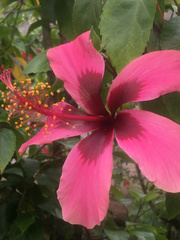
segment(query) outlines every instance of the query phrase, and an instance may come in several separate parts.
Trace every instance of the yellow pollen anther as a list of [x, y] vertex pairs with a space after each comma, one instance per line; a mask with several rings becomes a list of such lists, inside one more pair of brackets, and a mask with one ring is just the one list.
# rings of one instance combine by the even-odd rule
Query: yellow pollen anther
[[21, 110], [21, 114], [24, 114], [24, 110]]
[[30, 132], [29, 134], [28, 132], [28, 136], [31, 136]]
[[72, 109], [68, 109], [68, 111], [72, 111]]
[[37, 116], [40, 116], [42, 114], [38, 113], [37, 112]]
[[66, 125], [69, 125], [69, 122], [66, 122]]
[[38, 103], [40, 105], [43, 103], [39, 100]]
[[51, 94], [49, 95], [54, 96], [54, 93], [52, 92], [49, 93]]
[[75, 127], [76, 126], [71, 127], [74, 129]]
[[53, 116], [53, 119], [56, 119], [56, 116]]
[[27, 132], [30, 128], [31, 127], [26, 127], [25, 129]]
[[4, 104], [1, 104], [1, 107], [4, 107]]
[[33, 108], [30, 106], [27, 108], [30, 110]]
[[48, 107], [48, 104], [44, 104], [44, 107]]
[[52, 127], [55, 125], [51, 124], [49, 125]]

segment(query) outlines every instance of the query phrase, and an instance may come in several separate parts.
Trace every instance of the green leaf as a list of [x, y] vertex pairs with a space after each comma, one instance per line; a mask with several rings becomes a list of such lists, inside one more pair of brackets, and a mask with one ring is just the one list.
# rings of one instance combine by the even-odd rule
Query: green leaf
[[35, 222], [35, 216], [31, 213], [24, 213], [19, 216], [18, 217], [15, 221], [22, 233], [24, 233], [29, 227], [30, 226]]
[[16, 144], [16, 138], [15, 134], [9, 129], [3, 128], [1, 129], [0, 130], [0, 173], [2, 173], [8, 163], [11, 159], [15, 150]]
[[173, 18], [166, 22], [163, 26], [163, 28], [161, 32], [160, 44], [162, 49], [173, 49], [180, 50], [180, 40], [179, 42], [180, 36], [180, 27], [179, 29], [180, 23], [180, 16], [176, 16], [178, 17]]
[[110, 191], [112, 193], [118, 198], [123, 198], [123, 196], [122, 192], [119, 191], [116, 187], [112, 185]]
[[135, 230], [133, 231], [134, 235], [139, 239], [137, 240], [156, 240], [155, 235], [151, 232], [145, 231], [142, 229], [143, 230], [137, 229], [139, 230]]
[[156, 9], [156, 0], [133, 0], [129, 1], [125, 0], [116, 0], [112, 1], [108, 0], [103, 8], [103, 12], [101, 16], [101, 21], [99, 26], [102, 37], [102, 42], [105, 46], [106, 51], [117, 71], [118, 72], [126, 65], [135, 58], [141, 55], [145, 48], [147, 42], [149, 38], [151, 29], [152, 29], [154, 17]]
[[40, 0], [41, 9], [41, 13], [43, 18], [43, 20], [48, 20], [46, 21], [50, 22], [54, 23], [55, 21], [54, 6], [53, 1], [51, 0]]
[[60, 219], [62, 219], [61, 209], [58, 201], [55, 195], [52, 196], [48, 198], [46, 198], [44, 202], [38, 205], [38, 207], [39, 207], [47, 212]]
[[68, 40], [70, 41], [74, 39], [75, 36], [74, 35], [72, 19], [73, 8], [74, 4], [74, 0], [56, 0], [55, 3], [54, 8], [56, 19], [57, 19], [61, 34]]
[[104, 230], [106, 234], [110, 240], [129, 240], [130, 236], [127, 232], [123, 231], [118, 231], [120, 230], [114, 231], [106, 229], [104, 229]]
[[168, 240], [165, 236], [158, 234], [156, 236], [156, 240]]
[[160, 11], [161, 9], [162, 15], [164, 15], [165, 9], [165, 5], [164, 0], [160, 0], [156, 1], [158, 2], [160, 9], [159, 11], [158, 6], [156, 6], [156, 11], [155, 18], [157, 21], [162, 23], [163, 21]]
[[49, 61], [46, 54], [48, 52], [46, 51], [43, 52], [39, 54], [30, 61], [24, 70], [22, 74], [36, 73], [45, 72], [46, 72], [52, 69], [50, 67]]
[[149, 101], [141, 102], [141, 107], [142, 105], [143, 110], [147, 110], [155, 113], [166, 117], [169, 118], [170, 118], [170, 114], [165, 104], [164, 103], [163, 99], [161, 96], [160, 98]]
[[40, 27], [44, 24], [46, 24], [50, 22], [44, 19], [43, 20], [39, 20], [31, 24], [28, 30], [27, 35], [28, 35], [34, 30], [39, 27]]
[[170, 219], [171, 219], [178, 215], [180, 212], [180, 193], [167, 193], [166, 196], [166, 208], [169, 220]]
[[91, 30], [90, 37], [92, 41], [93, 45], [97, 51], [100, 51], [100, 45], [101, 43], [100, 38], [96, 33], [93, 28], [92, 26]]
[[40, 166], [39, 162], [37, 160], [28, 158], [23, 158], [25, 159], [21, 159], [20, 161], [21, 167], [22, 165], [23, 170], [25, 173], [28, 179], [29, 178], [33, 177], [33, 175], [39, 170]]
[[146, 195], [145, 194], [136, 192], [130, 189], [129, 192], [138, 202], [142, 197], [143, 199]]
[[159, 194], [158, 193], [148, 192], [146, 196], [145, 201], [148, 202], [155, 198], [159, 196]]
[[35, 179], [37, 180], [40, 187], [43, 193], [43, 195], [47, 197], [55, 193], [57, 189], [59, 184], [60, 172], [61, 170], [56, 166], [51, 168], [45, 169], [40, 172], [37, 175]]
[[180, 94], [179, 92], [175, 92], [173, 93], [167, 94], [163, 96], [162, 97], [163, 102], [166, 107], [166, 108], [169, 112], [171, 119], [177, 122], [178, 123], [180, 123]]
[[26, 232], [26, 234], [24, 238], [22, 239], [25, 240], [43, 240], [45, 239], [44, 235], [45, 231], [43, 224], [43, 223], [37, 220], [37, 221], [30, 226]]
[[100, 19], [100, 16], [102, 12], [102, 0], [77, 0], [74, 5], [73, 14], [73, 23], [74, 29], [76, 36], [81, 34], [82, 33], [91, 29], [91, 26], [97, 32]]
[[4, 172], [4, 174], [8, 174], [6, 173], [10, 174], [13, 174], [23, 177], [23, 173], [21, 169], [22, 168], [11, 167], [13, 168], [6, 169]]
[[148, 52], [160, 50], [159, 41], [160, 41], [159, 39], [159, 35], [152, 29], [149, 40], [147, 43], [147, 50]]
[[8, 36], [12, 31], [12, 28], [10, 27], [5, 26], [1, 24], [0, 27], [0, 38]]

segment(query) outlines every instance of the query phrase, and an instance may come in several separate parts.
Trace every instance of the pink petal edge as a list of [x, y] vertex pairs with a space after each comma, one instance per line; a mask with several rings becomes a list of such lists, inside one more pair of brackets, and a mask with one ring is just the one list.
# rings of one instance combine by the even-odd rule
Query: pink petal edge
[[159, 51], [148, 53], [134, 60], [127, 65], [119, 74], [115, 79], [112, 84], [110, 88], [108, 96], [107, 101], [109, 108], [112, 112], [115, 112], [119, 106], [125, 103], [131, 102], [152, 100], [164, 94], [176, 91], [180, 91], [180, 51], [174, 50], [165, 50], [163, 51]]
[[50, 65], [54, 72], [56, 76], [64, 82], [64, 86], [69, 93], [76, 102], [85, 110], [89, 113], [95, 115], [105, 114], [107, 113], [100, 97], [100, 89], [105, 67], [104, 61], [101, 55], [93, 46], [90, 37], [90, 31], [84, 33], [79, 36], [73, 41], [48, 50], [47, 55], [50, 62]]
[[60, 185], [57, 194], [59, 200], [62, 208], [63, 219], [68, 222], [72, 224], [79, 224], [84, 226], [88, 228], [92, 228], [96, 225], [100, 225], [100, 223], [104, 218], [107, 212], [108, 207], [109, 203], [109, 192], [111, 184], [111, 180], [113, 164], [112, 154], [113, 142], [113, 130], [105, 131], [101, 129], [96, 131], [86, 138], [80, 142], [72, 149], [67, 158], [63, 167], [63, 171], [62, 175], [60, 179]]
[[[33, 145], [39, 145], [43, 144], [50, 143], [55, 140], [61, 139], [62, 138], [66, 138], [79, 135], [90, 132], [94, 130], [99, 128], [101, 124], [100, 122], [83, 121], [71, 120], [62, 120], [58, 118], [54, 119], [52, 118], [54, 117], [47, 117], [45, 121], [45, 124], [39, 132], [29, 140], [23, 144], [22, 145], [19, 150], [20, 155], [25, 151], [28, 146]], [[67, 103], [63, 102], [59, 102], [57, 106], [53, 106], [52, 109], [52, 113], [53, 111], [55, 116], [57, 114], [55, 113], [59, 113], [78, 116], [88, 116], [87, 114], [77, 109], [71, 105]]]
[[153, 113], [147, 111], [135, 110], [123, 110], [118, 114], [115, 126], [115, 133], [117, 141], [119, 145], [139, 166], [143, 174], [159, 188], [165, 191], [170, 192], [180, 192], [180, 158], [178, 154], [180, 147], [180, 126], [172, 121], [166, 118]]

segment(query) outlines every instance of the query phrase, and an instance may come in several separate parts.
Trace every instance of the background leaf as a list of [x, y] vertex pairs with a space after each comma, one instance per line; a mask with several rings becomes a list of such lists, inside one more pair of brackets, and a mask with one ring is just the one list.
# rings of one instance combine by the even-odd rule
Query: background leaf
[[61, 34], [69, 41], [74, 39], [74, 35], [72, 19], [73, 8], [74, 4], [74, 0], [56, 0], [55, 2], [54, 9], [56, 17], [56, 19], [57, 19]]
[[106, 229], [104, 230], [106, 234], [110, 240], [128, 240], [130, 236], [127, 232], [116, 230], [118, 231], [114, 231]]
[[73, 21], [74, 31], [76, 35], [77, 36], [82, 33], [91, 29], [92, 26], [95, 31], [99, 30], [98, 29], [98, 26], [100, 18], [100, 16], [102, 12], [102, 1], [100, 0], [77, 0], [74, 5], [73, 14]]
[[162, 49], [173, 49], [180, 50], [180, 16], [178, 16], [176, 17], [171, 19], [164, 24], [163, 27], [161, 34], [160, 43]]
[[16, 142], [16, 138], [15, 134], [9, 129], [3, 128], [1, 129], [0, 130], [0, 173], [2, 173], [8, 163], [11, 159], [15, 150]]
[[46, 72], [50, 70], [51, 70], [49, 63], [49, 61], [46, 55], [47, 51], [45, 51], [39, 54], [30, 61], [26, 67], [23, 72], [25, 74], [33, 73]]
[[106, 51], [112, 62], [113, 66], [115, 66], [117, 71], [118, 72], [133, 59], [141, 55], [145, 49], [145, 47], [150, 35], [150, 31], [153, 25], [153, 21], [156, 9], [156, 0], [134, 0], [130, 1], [124, 0], [115, 0], [113, 1], [107, 1], [103, 9], [103, 12], [101, 16], [100, 28], [100, 32], [102, 36], [102, 42], [105, 46]]
[[167, 193], [166, 196], [166, 208], [169, 220], [170, 219], [171, 219], [178, 215], [180, 212], [180, 193]]

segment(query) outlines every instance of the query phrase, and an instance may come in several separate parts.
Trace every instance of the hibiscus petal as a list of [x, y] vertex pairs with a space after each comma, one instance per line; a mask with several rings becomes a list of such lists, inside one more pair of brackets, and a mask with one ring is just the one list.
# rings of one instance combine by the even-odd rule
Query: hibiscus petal
[[115, 125], [115, 132], [117, 141], [119, 145], [139, 166], [143, 174], [159, 188], [169, 192], [180, 192], [180, 158], [179, 154], [180, 144], [180, 126], [174, 122], [166, 118], [153, 113], [147, 111], [135, 110], [124, 110], [119, 113], [116, 120]]
[[104, 61], [101, 55], [93, 46], [90, 37], [90, 32], [86, 32], [81, 35], [73, 41], [48, 50], [47, 55], [50, 62], [50, 65], [54, 72], [56, 76], [64, 82], [64, 86], [69, 93], [78, 104], [85, 109], [88, 113], [98, 115], [107, 113], [100, 97], [100, 89], [103, 76], [104, 72]]
[[[100, 128], [102, 122], [98, 121], [76, 120], [61, 119], [57, 117], [55, 118], [50, 116], [46, 118], [44, 127], [33, 137], [22, 145], [19, 150], [19, 153], [22, 154], [26, 149], [29, 145], [37, 144], [38, 145], [43, 144], [50, 143], [55, 140], [59, 139], [64, 138], [80, 135], [94, 130]], [[54, 105], [51, 112], [56, 116], [57, 112], [59, 114], [66, 114], [70, 116], [83, 116], [89, 118], [88, 114], [82, 112], [71, 105], [67, 103], [63, 102], [59, 102], [56, 107]]]
[[142, 101], [151, 100], [157, 98], [161, 95], [175, 91], [180, 91], [180, 51], [172, 50], [166, 50], [162, 51], [158, 51], [149, 53], [142, 56], [134, 60], [125, 67], [116, 78], [113, 82], [110, 88], [107, 101], [109, 108], [112, 112], [115, 112], [119, 106], [125, 103], [130, 102]]
[[88, 228], [92, 228], [96, 225], [100, 225], [100, 223], [104, 218], [107, 212], [108, 207], [109, 203], [109, 191], [111, 183], [112, 170], [113, 166], [112, 154], [113, 142], [113, 130], [107, 130], [107, 131], [100, 129], [102, 130], [98, 130], [77, 144], [72, 150], [69, 154], [63, 167], [63, 172], [60, 180], [60, 184], [59, 188], [57, 192], [58, 198], [62, 207], [63, 219], [68, 222], [72, 224], [79, 224], [84, 226]]

